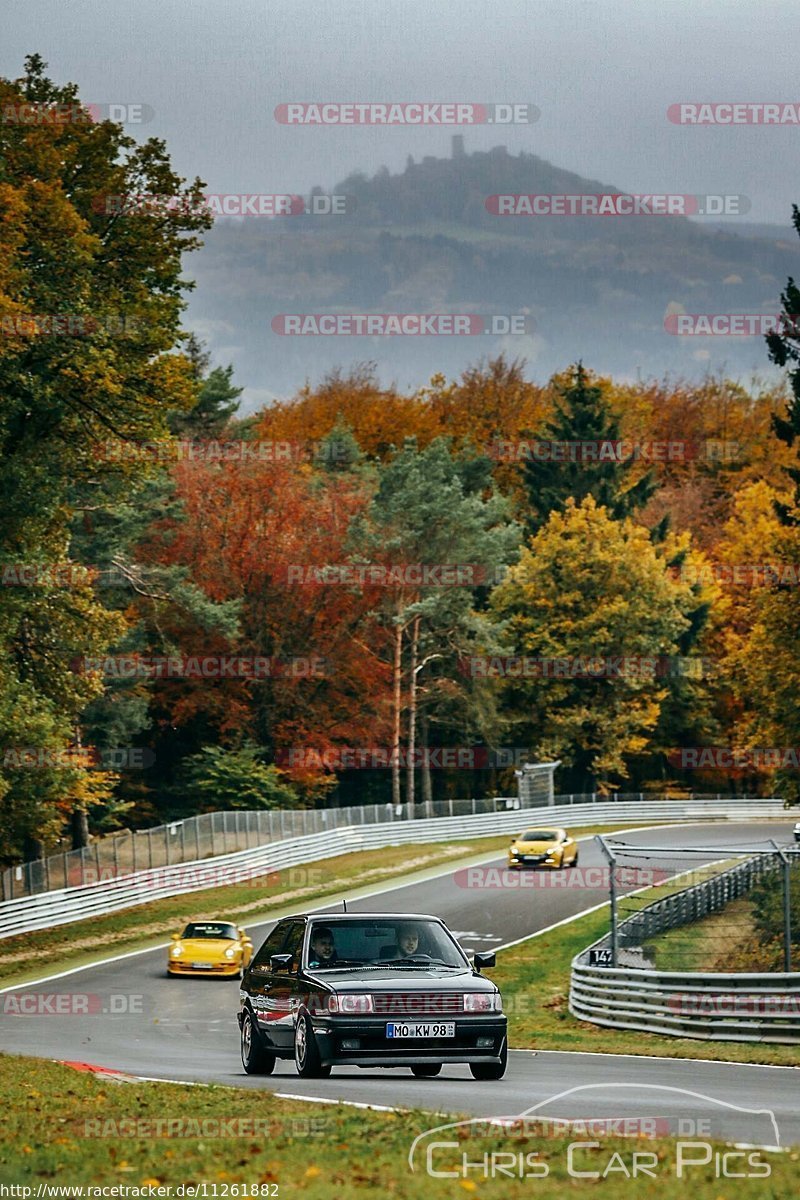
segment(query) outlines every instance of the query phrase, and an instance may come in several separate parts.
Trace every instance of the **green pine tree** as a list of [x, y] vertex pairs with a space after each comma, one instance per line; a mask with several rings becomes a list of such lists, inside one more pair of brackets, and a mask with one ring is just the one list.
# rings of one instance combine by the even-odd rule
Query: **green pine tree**
[[[654, 492], [656, 484], [652, 472], [647, 472], [634, 482], [630, 479], [635, 462], [632, 458], [620, 462], [609, 449], [604, 458], [593, 461], [582, 451], [571, 461], [567, 450], [563, 462], [552, 456], [532, 457], [524, 464], [524, 481], [528, 497], [527, 525], [529, 534], [534, 534], [544, 525], [552, 512], [563, 512], [570, 497], [579, 505], [589, 494], [615, 519], [623, 519], [644, 505]], [[572, 370], [570, 383], [559, 385], [554, 414], [536, 436], [535, 441], [557, 444], [586, 443], [599, 446], [620, 441], [620, 420], [613, 411], [600, 386], [592, 382], [582, 363], [578, 362]]]

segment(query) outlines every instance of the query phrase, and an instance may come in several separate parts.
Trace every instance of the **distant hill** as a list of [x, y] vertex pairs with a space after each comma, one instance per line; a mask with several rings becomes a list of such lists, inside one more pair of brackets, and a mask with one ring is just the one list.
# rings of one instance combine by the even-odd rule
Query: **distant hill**
[[[793, 229], [662, 216], [496, 217], [486, 211], [485, 198], [496, 193], [599, 194], [626, 189], [569, 173], [531, 154], [510, 155], [501, 146], [495, 150], [408, 162], [403, 174], [351, 175], [329, 190], [355, 197], [356, 211], [346, 216], [220, 220], [187, 266], [198, 285], [187, 318], [223, 362], [232, 361], [251, 407], [273, 395], [285, 395], [332, 368], [374, 359], [382, 379], [406, 388], [425, 384], [434, 372], [456, 375], [469, 363], [502, 350], [528, 358], [530, 377], [542, 379], [579, 356], [594, 369], [624, 377], [674, 375], [697, 377], [718, 370], [745, 377], [770, 373], [762, 338], [682, 338], [664, 331], [667, 312], [777, 312], [786, 276], [800, 272], [800, 243]], [[285, 312], [443, 312], [526, 314], [533, 319], [534, 333], [507, 337], [290, 337], [271, 332], [272, 317]]]

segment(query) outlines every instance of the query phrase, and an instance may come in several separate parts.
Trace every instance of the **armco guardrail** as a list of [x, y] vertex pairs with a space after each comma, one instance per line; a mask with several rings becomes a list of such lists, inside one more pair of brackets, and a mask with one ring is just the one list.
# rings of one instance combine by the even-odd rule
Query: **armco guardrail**
[[800, 1043], [800, 973], [730, 973], [662, 972], [629, 968], [589, 967], [579, 962], [580, 955], [573, 961], [569, 1008], [574, 1017], [603, 1026], [708, 1040]]
[[[660, 971], [644, 967], [587, 965], [591, 949], [609, 947], [609, 934], [576, 956], [572, 964], [569, 1010], [575, 1017], [602, 1026], [708, 1040], [757, 1041], [792, 1044], [800, 1042], [800, 972], [754, 973]], [[619, 953], [662, 932], [692, 922], [724, 908], [729, 903], [745, 893], [761, 878], [781, 864], [760, 854], [707, 880], [648, 905], [618, 926]]]
[[134, 906], [154, 900], [235, 882], [354, 851], [423, 842], [444, 842], [518, 831], [521, 825], [542, 822], [568, 827], [588, 824], [719, 819], [755, 819], [786, 816], [781, 800], [739, 799], [666, 801], [662, 800], [565, 805], [463, 816], [388, 822], [292, 838], [240, 852], [154, 870], [138, 871], [79, 887], [63, 889], [0, 903], [0, 938], [75, 921]]

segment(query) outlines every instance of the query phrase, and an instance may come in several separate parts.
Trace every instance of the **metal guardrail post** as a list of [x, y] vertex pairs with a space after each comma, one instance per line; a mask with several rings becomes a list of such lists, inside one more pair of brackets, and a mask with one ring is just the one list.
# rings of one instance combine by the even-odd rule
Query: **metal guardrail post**
[[617, 967], [618, 945], [617, 914], [617, 900], [614, 858], [602, 835], [596, 835], [595, 839], [599, 844], [609, 865], [609, 889], [610, 911], [610, 944], [612, 963], [612, 967]]
[[791, 910], [791, 860], [784, 850], [772, 839], [768, 839], [775, 848], [782, 864], [783, 886], [783, 915], [784, 937], [784, 969], [787, 973], [791, 972], [791, 939], [792, 933]]

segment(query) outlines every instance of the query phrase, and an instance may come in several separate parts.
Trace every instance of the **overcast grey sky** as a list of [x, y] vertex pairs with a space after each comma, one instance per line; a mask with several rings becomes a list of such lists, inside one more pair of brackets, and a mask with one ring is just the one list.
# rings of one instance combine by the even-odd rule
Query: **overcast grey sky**
[[535, 126], [467, 128], [466, 149], [484, 149], [503, 141], [513, 153], [524, 148], [583, 175], [635, 192], [738, 193], [753, 201], [748, 220], [788, 224], [792, 203], [800, 199], [800, 126], [683, 127], [667, 121], [666, 108], [677, 101], [800, 101], [797, 71], [797, 0], [532, 0], [259, 0], [31, 0], [6, 12], [0, 54], [0, 75], [18, 76], [26, 52], [41, 52], [58, 82], [77, 81], [85, 101], [143, 103], [155, 109], [154, 120], [132, 133], [165, 137], [178, 170], [204, 178], [212, 192], [304, 192], [315, 183], [327, 188], [352, 170], [402, 169], [408, 154], [448, 154], [452, 128], [283, 127], [272, 117], [275, 105], [285, 101], [438, 100], [529, 102], [542, 111]]

